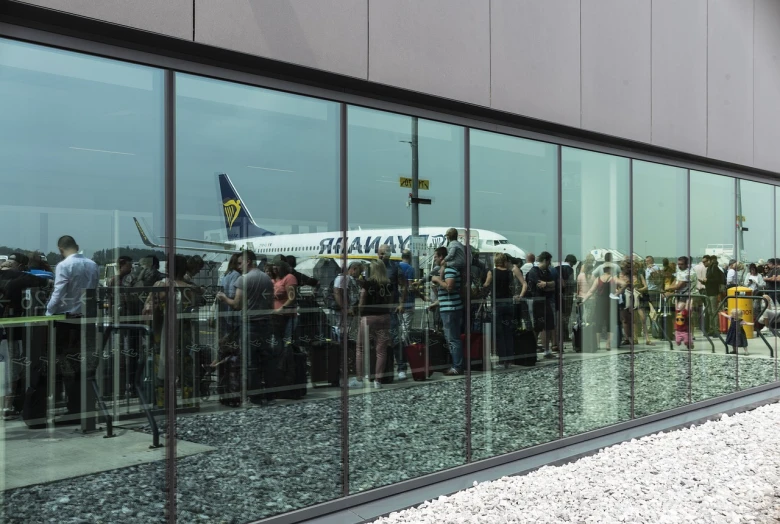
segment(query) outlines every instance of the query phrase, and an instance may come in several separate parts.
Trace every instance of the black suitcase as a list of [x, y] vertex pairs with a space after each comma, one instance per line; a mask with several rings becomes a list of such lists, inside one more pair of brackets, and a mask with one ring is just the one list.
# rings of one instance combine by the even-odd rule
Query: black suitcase
[[537, 359], [536, 337], [532, 331], [525, 329], [519, 329], [514, 331], [513, 336], [514, 364], [528, 367], [535, 366]]
[[598, 349], [595, 324], [583, 322], [583, 304], [579, 303], [576, 306], [576, 313], [574, 322], [572, 325], [572, 344], [575, 352], [596, 352]]
[[282, 350], [278, 367], [280, 381], [274, 387], [282, 388], [276, 393], [277, 398], [297, 400], [303, 398], [307, 392], [306, 368], [307, 360], [307, 354], [297, 346], [292, 344], [287, 346]]
[[[308, 344], [305, 348], [308, 354], [310, 361], [310, 376], [313, 387], [339, 387], [342, 362], [342, 348], [341, 343], [334, 340], [318, 340]], [[356, 353], [355, 342], [350, 340], [348, 343], [348, 376], [354, 376], [355, 372], [355, 357]]]
[[47, 377], [39, 365], [30, 370], [30, 382], [25, 393], [24, 402], [22, 412], [22, 417], [29, 429], [41, 429], [46, 428]]

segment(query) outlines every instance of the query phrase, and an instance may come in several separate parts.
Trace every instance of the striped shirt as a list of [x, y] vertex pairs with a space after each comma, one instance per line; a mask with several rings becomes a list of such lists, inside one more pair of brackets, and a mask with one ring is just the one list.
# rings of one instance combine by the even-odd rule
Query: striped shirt
[[461, 296], [461, 290], [462, 284], [460, 272], [453, 268], [447, 267], [445, 270], [444, 279], [454, 279], [455, 282], [453, 291], [449, 291], [443, 286], [439, 288], [438, 295], [440, 310], [441, 312], [458, 311], [463, 309], [463, 304]]

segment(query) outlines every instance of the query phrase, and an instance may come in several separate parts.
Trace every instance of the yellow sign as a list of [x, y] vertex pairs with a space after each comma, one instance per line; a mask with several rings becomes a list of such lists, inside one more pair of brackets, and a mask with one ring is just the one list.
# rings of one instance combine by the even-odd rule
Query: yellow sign
[[[400, 177], [400, 187], [404, 188], [413, 189], [413, 179], [405, 177]], [[418, 180], [418, 190], [429, 190], [429, 180]]]

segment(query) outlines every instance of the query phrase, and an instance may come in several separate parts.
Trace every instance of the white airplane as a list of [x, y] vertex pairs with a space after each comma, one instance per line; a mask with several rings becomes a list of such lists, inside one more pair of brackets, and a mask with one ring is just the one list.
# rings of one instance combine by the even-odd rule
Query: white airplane
[[[243, 200], [233, 186], [226, 174], [219, 174], [219, 180], [228, 241], [224, 243], [176, 237], [176, 240], [214, 246], [210, 248], [180, 247], [176, 248], [204, 252], [229, 254], [240, 250], [247, 249], [270, 258], [278, 254], [291, 255], [300, 260], [311, 258], [341, 258], [345, 250], [349, 259], [368, 259], [376, 257], [380, 245], [390, 245], [392, 259], [400, 260], [403, 249], [411, 249], [420, 257], [431, 257], [436, 248], [446, 244], [445, 233], [448, 227], [420, 227], [418, 238], [412, 239], [411, 228], [348, 230], [345, 243], [340, 231], [313, 233], [289, 234], [277, 235], [256, 225]], [[469, 243], [481, 253], [503, 253], [516, 258], [525, 259], [525, 252], [498, 233], [480, 229], [471, 229]], [[151, 240], [135, 217], [135, 223], [144, 244], [153, 248], [166, 247]], [[465, 229], [458, 229], [460, 239], [465, 245]]]

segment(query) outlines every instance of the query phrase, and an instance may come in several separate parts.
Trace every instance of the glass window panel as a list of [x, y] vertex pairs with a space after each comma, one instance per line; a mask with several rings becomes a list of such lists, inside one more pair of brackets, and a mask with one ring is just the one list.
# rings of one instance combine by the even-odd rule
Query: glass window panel
[[691, 400], [695, 402], [736, 391], [737, 360], [731, 355], [726, 355], [726, 341], [729, 322], [720, 312], [727, 307], [723, 299], [726, 295], [725, 290], [730, 262], [737, 259], [736, 238], [735, 178], [695, 171], [690, 171], [690, 252], [708, 254], [721, 272], [720, 274], [711, 272], [708, 281], [715, 275], [724, 282], [724, 287], [715, 300], [709, 299], [709, 312], [714, 316], [712, 323], [718, 322], [718, 341], [716, 341], [716, 352], [698, 351], [692, 353], [691, 372]]
[[[188, 282], [198, 287], [195, 300], [181, 303], [177, 397], [183, 413], [178, 417], [179, 433], [213, 448], [209, 463], [179, 462], [179, 486], [195, 485], [212, 500], [229, 498], [247, 503], [232, 506], [228, 517], [237, 521], [255, 520], [337, 498], [343, 494], [341, 479], [341, 405], [337, 364], [327, 324], [321, 318], [322, 299], [339, 266], [329, 258], [318, 259], [322, 246], [339, 237], [339, 104], [188, 75], [176, 76], [177, 155], [177, 254], [202, 257], [205, 266], [190, 265], [177, 284], [192, 294]], [[187, 522], [205, 514], [216, 520], [224, 517], [225, 505], [204, 503], [204, 498], [184, 495], [179, 502], [179, 518]], [[229, 258], [243, 247], [257, 254], [251, 266], [228, 267]], [[209, 322], [216, 293], [220, 292], [218, 322]], [[329, 372], [328, 360], [337, 367], [334, 379]], [[252, 409], [237, 411], [235, 404]]]
[[[663, 269], [677, 263], [678, 257], [688, 256], [688, 171], [681, 168], [633, 160], [633, 239], [635, 248], [643, 257], [641, 264], [636, 267], [635, 285], [647, 291], [643, 293], [634, 316], [636, 337], [639, 343], [635, 345], [634, 378], [635, 417], [641, 417], [689, 403], [689, 366], [690, 356], [685, 345], [678, 346], [675, 339], [675, 309], [679, 300], [665, 298], [662, 293], [667, 285], [674, 285], [673, 271]], [[697, 326], [702, 312], [703, 298], [692, 302], [693, 319], [687, 314], [689, 326]], [[702, 340], [699, 345], [708, 352], [711, 346]], [[702, 269], [694, 266], [695, 273], [702, 275]], [[685, 303], [686, 297], [678, 297]]]
[[[522, 287], [524, 282], [513, 275], [531, 268], [523, 264], [532, 253], [538, 256], [544, 252], [557, 253], [558, 223], [557, 146], [483, 131], [471, 131], [471, 226], [479, 235], [479, 255], [490, 272], [484, 283], [482, 295], [471, 302], [476, 313], [481, 306], [485, 313], [475, 319], [482, 330], [482, 338], [490, 363], [484, 370], [472, 373], [472, 457], [477, 460], [555, 440], [560, 435], [558, 403], [558, 358], [552, 351], [537, 356], [537, 338], [542, 345], [548, 335], [550, 348], [571, 347], [570, 343], [557, 340], [557, 328], [551, 333], [535, 332], [530, 315], [535, 305], [545, 307], [545, 292]], [[568, 320], [573, 299], [570, 286], [566, 291], [567, 307], [560, 318]], [[553, 285], [547, 304], [552, 312], [558, 307]], [[572, 271], [570, 282], [574, 282], [573, 270], [556, 267], [557, 271]], [[534, 297], [541, 300], [541, 305], [530, 302]], [[575, 358], [570, 348], [566, 358]]]
[[630, 345], [622, 343], [626, 334], [619, 317], [622, 307], [610, 295], [615, 291], [624, 262], [630, 260], [629, 173], [628, 159], [571, 148], [562, 148], [562, 216], [563, 252], [579, 254], [577, 258], [584, 261], [578, 269], [578, 294], [583, 300], [582, 358], [563, 362], [563, 406], [564, 436], [572, 435], [630, 419]]
[[[117, 520], [134, 515], [151, 522], [165, 519], [165, 448], [149, 449], [153, 441], [147, 426], [140, 395], [153, 401], [154, 344], [140, 315], [147, 292], [131, 285], [141, 271], [137, 263], [148, 254], [164, 259], [164, 251], [144, 246], [132, 219], [137, 216], [160, 232], [163, 228], [163, 74], [160, 70], [18, 42], [0, 39], [0, 175], [1, 263], [13, 266], [0, 277], [9, 282], [0, 321], [1, 371], [5, 417], [2, 427], [3, 512], [0, 521], [65, 521], [85, 519], [98, 507], [87, 507], [84, 501], [104, 498], [99, 511]], [[53, 296], [50, 278], [15, 272], [23, 255], [35, 272], [52, 268], [64, 291]], [[116, 438], [109, 438], [96, 400], [100, 399], [111, 417]], [[203, 447], [192, 446], [193, 460], [203, 459]], [[64, 320], [64, 313], [81, 313], [81, 319]], [[133, 324], [131, 329], [109, 330], [108, 326]], [[72, 236], [76, 245], [60, 241], [62, 235]], [[44, 489], [49, 504], [36, 503]], [[116, 264], [119, 256], [131, 257], [128, 263]], [[29, 417], [23, 419], [16, 414], [26, 407]], [[165, 412], [155, 412], [160, 422]]]
[[[774, 298], [768, 291], [768, 285], [775, 286], [770, 282], [765, 282], [766, 261], [774, 257], [774, 198], [775, 186], [744, 180], [738, 180], [737, 241], [744, 253], [739, 270], [741, 287], [750, 288], [753, 297], [768, 297], [763, 300], [754, 300], [750, 303], [753, 314], [752, 322], [756, 322], [771, 315], [775, 310], [773, 306]], [[748, 354], [739, 353], [739, 389], [745, 389], [774, 381], [774, 358], [770, 355], [773, 351], [776, 337], [767, 338], [769, 330], [763, 331], [760, 336], [758, 326], [746, 326]], [[762, 314], [768, 306], [767, 315]]]
[[[780, 222], [780, 207], [777, 202], [780, 202], [780, 187], [775, 187], [774, 193], [775, 197], [774, 204], [775, 213], [774, 232], [775, 243], [774, 246], [774, 264], [767, 264], [766, 273], [768, 277], [775, 277], [780, 270], [776, 269], [778, 265], [777, 260], [777, 246], [780, 245], [780, 227], [777, 226]], [[778, 358], [778, 338], [774, 323], [769, 322], [767, 325], [774, 338], [774, 354], [775, 372], [774, 376], [776, 381], [778, 378], [778, 372], [777, 368]], [[767, 278], [767, 287], [768, 293], [775, 303], [776, 306], [779, 298], [777, 295], [780, 283], [773, 278]]]
[[[434, 273], [434, 248], [443, 245], [447, 228], [463, 229], [464, 186], [464, 128], [356, 107], [348, 107], [349, 203], [348, 251], [350, 271], [361, 290], [349, 312], [347, 325], [336, 324], [342, 336], [347, 336], [351, 364], [348, 372], [350, 493], [354, 493], [462, 465], [466, 460], [464, 428], [466, 421], [464, 364], [462, 358], [462, 308], [456, 279], [462, 274], [463, 263], [453, 262], [443, 280], [451, 285], [451, 293], [431, 300], [431, 278]], [[401, 179], [411, 179], [416, 172], [420, 181], [419, 198], [431, 199], [428, 204], [411, 202], [411, 190]], [[428, 310], [432, 303], [448, 301], [452, 311]], [[414, 211], [419, 213], [419, 236], [412, 240]], [[455, 366], [458, 373], [449, 377], [443, 374]], [[442, 316], [449, 332], [442, 333]], [[378, 254], [387, 255], [385, 264], [379, 260]], [[402, 260], [405, 250], [410, 250], [409, 258]], [[448, 342], [454, 343], [452, 360]], [[428, 380], [413, 381], [415, 374]], [[428, 378], [425, 368], [435, 372]], [[403, 305], [403, 313], [395, 313]]]

